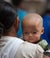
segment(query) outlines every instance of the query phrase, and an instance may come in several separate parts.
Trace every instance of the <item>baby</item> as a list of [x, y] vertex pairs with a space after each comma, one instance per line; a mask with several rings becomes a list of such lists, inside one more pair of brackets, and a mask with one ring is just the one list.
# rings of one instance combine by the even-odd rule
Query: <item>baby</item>
[[41, 45], [44, 50], [45, 50], [49, 47], [47, 47], [48, 45], [47, 41], [43, 39], [41, 39], [41, 35], [42, 35], [44, 31], [43, 24], [43, 20], [41, 16], [39, 14], [35, 13], [29, 13], [31, 14], [27, 14], [24, 18], [22, 24], [23, 37], [23, 40], [26, 41], [33, 43], [37, 44], [35, 43], [37, 43]]

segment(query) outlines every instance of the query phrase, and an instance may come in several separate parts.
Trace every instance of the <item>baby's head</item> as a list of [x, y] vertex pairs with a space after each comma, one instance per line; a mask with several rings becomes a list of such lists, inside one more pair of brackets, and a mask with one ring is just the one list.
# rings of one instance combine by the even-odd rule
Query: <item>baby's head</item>
[[44, 31], [43, 24], [43, 20], [41, 16], [39, 14], [35, 13], [30, 13], [26, 15], [23, 20], [22, 23], [23, 36], [23, 38], [24, 40], [29, 42], [34, 43], [40, 40], [41, 33], [42, 35]]

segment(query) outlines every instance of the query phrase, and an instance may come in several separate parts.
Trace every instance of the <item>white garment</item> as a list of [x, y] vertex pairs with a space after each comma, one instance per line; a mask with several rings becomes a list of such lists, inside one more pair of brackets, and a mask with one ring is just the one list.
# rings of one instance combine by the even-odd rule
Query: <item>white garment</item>
[[22, 40], [15, 37], [12, 37], [7, 36], [0, 38], [3, 39], [1, 38], [5, 39], [9, 39], [6, 43], [4, 47], [2, 49], [1, 53], [0, 58], [43, 58], [43, 52], [44, 52], [42, 48], [37, 44], [34, 44], [27, 42], [22, 41]]
[[0, 58], [14, 58], [15, 55], [20, 44], [24, 42], [24, 41], [21, 40], [21, 39], [14, 37], [5, 36], [0, 39], [8, 39], [8, 40], [5, 45], [2, 49], [0, 53], [0, 55], [1, 53]]
[[27, 42], [23, 42], [19, 47], [15, 56], [15, 58], [43, 58], [43, 54], [44, 50], [42, 49], [40, 45], [36, 44], [34, 44]]

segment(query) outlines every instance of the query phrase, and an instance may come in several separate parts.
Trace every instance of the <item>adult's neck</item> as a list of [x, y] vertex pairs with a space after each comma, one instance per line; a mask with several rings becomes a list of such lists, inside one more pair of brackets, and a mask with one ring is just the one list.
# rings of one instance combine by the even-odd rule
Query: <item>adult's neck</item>
[[17, 35], [16, 36], [16, 32], [15, 28], [12, 28], [10, 31], [5, 33], [4, 36], [9, 36], [16, 37]]

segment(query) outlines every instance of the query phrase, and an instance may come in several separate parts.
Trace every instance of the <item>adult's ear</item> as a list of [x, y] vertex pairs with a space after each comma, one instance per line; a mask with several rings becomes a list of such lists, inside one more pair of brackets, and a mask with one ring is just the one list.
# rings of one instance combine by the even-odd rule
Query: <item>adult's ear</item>
[[17, 16], [14, 24], [16, 31], [18, 31], [19, 25], [19, 18]]

